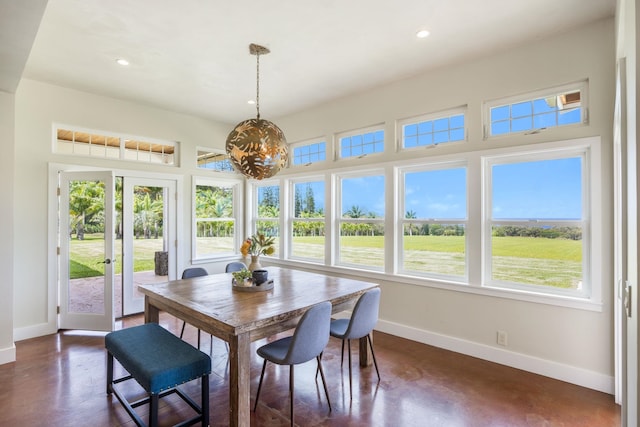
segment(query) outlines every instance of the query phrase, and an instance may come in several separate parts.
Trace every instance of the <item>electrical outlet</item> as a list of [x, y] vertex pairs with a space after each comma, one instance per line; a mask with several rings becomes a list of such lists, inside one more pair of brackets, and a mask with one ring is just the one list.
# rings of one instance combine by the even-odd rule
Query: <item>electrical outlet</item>
[[506, 331], [497, 331], [497, 344], [506, 347], [508, 344], [508, 335]]

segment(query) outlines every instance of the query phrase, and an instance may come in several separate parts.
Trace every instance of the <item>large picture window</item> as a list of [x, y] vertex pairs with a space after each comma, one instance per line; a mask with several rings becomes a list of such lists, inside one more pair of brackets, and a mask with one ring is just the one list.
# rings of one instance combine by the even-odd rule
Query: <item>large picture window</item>
[[552, 293], [588, 294], [589, 287], [585, 280], [584, 259], [587, 240], [587, 219], [585, 215], [585, 153], [541, 153], [537, 155], [530, 154], [520, 157], [499, 158], [487, 159], [489, 204], [489, 224], [485, 230], [487, 245], [487, 282], [490, 286], [519, 288]]
[[255, 187], [256, 207], [256, 212], [254, 212], [255, 222], [255, 231], [266, 236], [275, 238], [274, 244], [275, 252], [271, 255], [277, 257], [279, 253], [280, 241], [280, 228], [279, 223], [281, 207], [280, 200], [280, 189], [278, 185], [273, 185], [268, 184], [264, 185], [259, 185]]
[[358, 266], [362, 268], [383, 270], [384, 266], [384, 246], [385, 192], [385, 175], [375, 175], [352, 175], [340, 177], [339, 181], [340, 191], [339, 246], [339, 255], [338, 264], [345, 265]]
[[325, 258], [325, 212], [324, 208], [325, 198], [325, 182], [321, 180], [307, 180], [292, 183], [292, 192], [293, 198], [291, 218], [291, 248], [290, 253], [292, 258], [298, 258], [316, 262], [323, 262]]
[[459, 280], [466, 277], [466, 236], [467, 204], [466, 199], [467, 178], [466, 167], [462, 165], [454, 165], [444, 168], [413, 168], [402, 170], [401, 176], [404, 212], [398, 233], [402, 237], [401, 269], [404, 273], [448, 277], [453, 277]]
[[204, 259], [237, 253], [238, 249], [237, 222], [239, 216], [237, 199], [239, 195], [239, 183], [226, 183], [199, 178], [195, 178], [193, 194], [193, 218], [194, 222], [193, 259]]

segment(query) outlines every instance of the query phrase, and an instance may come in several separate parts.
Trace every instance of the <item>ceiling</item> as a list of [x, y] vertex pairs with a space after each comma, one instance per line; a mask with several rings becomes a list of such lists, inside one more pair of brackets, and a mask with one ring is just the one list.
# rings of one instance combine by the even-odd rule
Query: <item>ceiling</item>
[[[26, 1], [0, 0], [0, 86], [0, 90], [15, 92], [20, 76], [80, 90], [134, 101], [166, 109], [233, 124], [255, 115], [255, 107], [246, 102], [256, 96], [256, 57], [249, 54], [249, 43], [258, 43], [269, 48], [272, 53], [260, 57], [260, 111], [263, 118], [272, 119], [341, 97], [421, 73], [427, 70], [476, 58], [532, 40], [545, 38], [614, 15], [616, 0], [398, 0], [326, 0], [322, 1], [276, 0], [34, 0]], [[422, 40], [414, 36], [419, 29], [428, 29], [432, 35]], [[116, 64], [118, 58], [126, 58], [131, 64], [125, 67]]]

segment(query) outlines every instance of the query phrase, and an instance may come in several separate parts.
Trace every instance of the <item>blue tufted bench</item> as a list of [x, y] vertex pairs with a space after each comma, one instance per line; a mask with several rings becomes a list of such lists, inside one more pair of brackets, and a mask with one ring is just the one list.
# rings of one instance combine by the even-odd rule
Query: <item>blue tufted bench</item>
[[[133, 408], [149, 403], [149, 427], [158, 426], [158, 412], [159, 398], [175, 392], [199, 414], [179, 425], [186, 426], [200, 422], [207, 427], [209, 419], [209, 375], [211, 371], [211, 360], [209, 356], [174, 335], [154, 322], [142, 325], [111, 332], [105, 336], [105, 345], [107, 352], [107, 393], [115, 395], [138, 426], [146, 426]], [[130, 403], [113, 385], [133, 378], [149, 393], [146, 398]], [[201, 379], [201, 389], [202, 401], [200, 406], [176, 386], [199, 378]], [[114, 357], [130, 375], [113, 380], [113, 375]]]

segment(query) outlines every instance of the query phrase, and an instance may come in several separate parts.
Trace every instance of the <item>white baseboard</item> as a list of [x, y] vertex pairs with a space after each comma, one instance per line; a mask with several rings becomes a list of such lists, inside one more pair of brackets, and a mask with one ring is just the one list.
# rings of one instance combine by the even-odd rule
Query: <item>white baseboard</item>
[[2, 349], [0, 349], [0, 365], [13, 362], [16, 361], [16, 351], [15, 344], [10, 347]]
[[376, 330], [437, 347], [479, 358], [485, 360], [563, 381], [614, 395], [614, 377], [580, 368], [507, 350], [435, 333], [380, 319], [377, 325]]
[[26, 327], [14, 329], [14, 342], [23, 340], [42, 336], [57, 333], [57, 326], [49, 323], [42, 323], [40, 324], [34, 325]]

